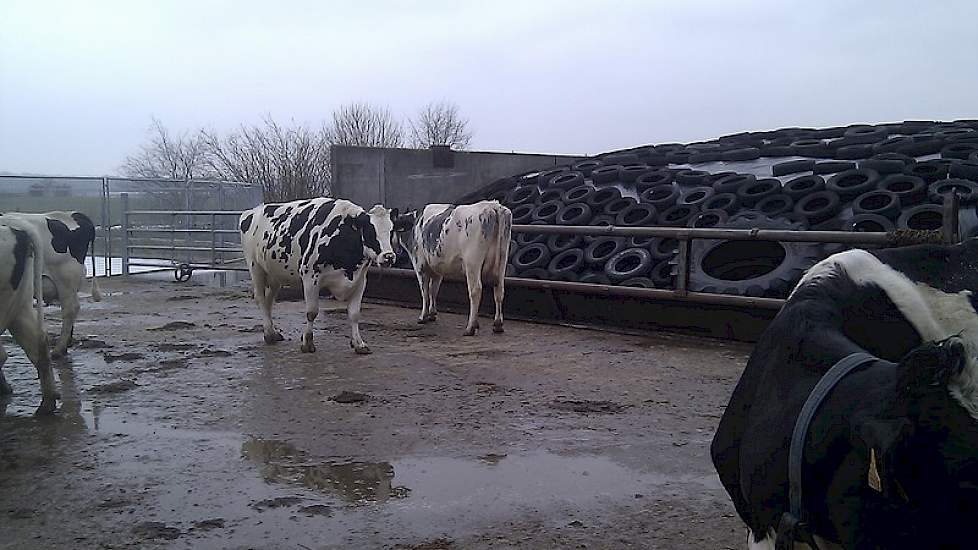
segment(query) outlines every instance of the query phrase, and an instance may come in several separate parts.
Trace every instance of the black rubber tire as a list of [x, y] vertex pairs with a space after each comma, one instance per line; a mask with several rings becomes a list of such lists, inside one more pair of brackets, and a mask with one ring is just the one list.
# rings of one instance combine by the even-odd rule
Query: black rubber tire
[[563, 206], [558, 212], [555, 219], [556, 225], [586, 225], [592, 219], [593, 215], [591, 208], [585, 203], [574, 203]]
[[652, 226], [658, 214], [657, 208], [649, 204], [637, 203], [629, 206], [620, 212], [616, 218], [616, 225], [628, 227]]
[[736, 211], [740, 205], [739, 199], [735, 193], [717, 193], [699, 204], [703, 211], [710, 210], [721, 210], [730, 214]]
[[720, 152], [712, 151], [698, 151], [689, 155], [688, 162], [691, 164], [713, 162], [720, 160], [721, 156]]
[[681, 195], [678, 186], [671, 184], [666, 184], [648, 188], [640, 194], [640, 198], [641, 202], [649, 204], [661, 211], [674, 205]]
[[536, 209], [536, 204], [522, 204], [511, 209], [512, 215], [512, 222], [515, 224], [528, 224], [532, 219], [532, 212]]
[[943, 225], [943, 206], [934, 204], [922, 204], [904, 210], [897, 221], [897, 228], [902, 229], [925, 230], [940, 230]]
[[607, 165], [612, 165], [616, 164], [622, 166], [641, 163], [641, 159], [637, 154], [630, 152], [620, 152], [616, 153], [609, 153], [599, 158]]
[[905, 168], [913, 165], [917, 162], [914, 158], [900, 153], [892, 152], [884, 152], [874, 155], [873, 159], [878, 160], [898, 160], [902, 162]]
[[840, 147], [836, 149], [834, 157], [841, 160], [849, 160], [866, 159], [872, 156], [875, 152], [872, 145], [862, 144], [857, 145], [848, 145]]
[[590, 265], [603, 266], [607, 260], [619, 252], [624, 248], [625, 239], [618, 237], [602, 236], [596, 238], [585, 248], [584, 255], [584, 261]]
[[751, 174], [733, 174], [715, 180], [712, 184], [713, 189], [718, 193], [736, 193], [742, 186], [756, 182], [756, 177]]
[[897, 174], [902, 173], [907, 169], [906, 165], [900, 160], [887, 160], [875, 158], [871, 158], [862, 161], [858, 164], [860, 169], [866, 169], [875, 171], [881, 175]]
[[650, 250], [657, 242], [657, 238], [649, 236], [633, 236], [626, 238], [626, 248], [645, 248]]
[[579, 248], [573, 248], [563, 251], [555, 255], [550, 259], [547, 270], [551, 278], [555, 280], [566, 280], [566, 277], [579, 271], [584, 264], [583, 251]]
[[762, 158], [763, 157], [782, 157], [795, 156], [794, 148], [789, 145], [769, 145], [760, 148]]
[[508, 204], [508, 198], [510, 194], [510, 190], [502, 189], [504, 190], [498, 190], [494, 192], [489, 194], [485, 199], [490, 201], [494, 200], [499, 202], [502, 204]]
[[894, 219], [899, 216], [901, 209], [901, 203], [898, 195], [890, 191], [875, 189], [862, 194], [854, 199], [851, 206], [854, 214], [872, 214], [882, 216], [889, 219]]
[[[974, 160], [970, 159], [953, 163], [949, 168], [949, 177], [956, 178], [966, 179], [974, 181], [978, 181], [978, 157]], [[973, 154], [971, 158], [976, 158]]]
[[824, 161], [815, 163], [814, 172], [816, 174], [830, 174], [837, 173], [856, 168], [856, 164], [850, 161]]
[[722, 152], [720, 155], [721, 160], [726, 161], [743, 161], [754, 160], [760, 158], [760, 150], [755, 147], [744, 147], [746, 148], [733, 149]]
[[[616, 217], [608, 214], [599, 214], [601, 215], [594, 216], [588, 224], [588, 225], [593, 226], [614, 226], [615, 224]], [[584, 237], [585, 240], [593, 239], [593, 237]]]
[[565, 190], [584, 184], [584, 177], [582, 173], [574, 171], [567, 171], [550, 178], [546, 187]]
[[673, 266], [669, 260], [662, 260], [654, 265], [650, 270], [649, 275], [649, 279], [652, 281], [656, 288], [662, 288], [664, 289], [673, 288], [675, 276], [673, 273]]
[[658, 238], [652, 247], [650, 247], [650, 251], [654, 259], [669, 259], [674, 257], [678, 251], [679, 241], [674, 238]]
[[611, 187], [597, 189], [587, 198], [586, 202], [591, 208], [593, 212], [603, 211], [605, 206], [612, 201], [621, 198], [621, 193], [617, 188]]
[[782, 188], [782, 192], [792, 198], [796, 201], [802, 197], [808, 194], [823, 190], [825, 187], [825, 180], [820, 176], [813, 174], [792, 179], [785, 183]]
[[709, 172], [698, 170], [685, 170], [675, 174], [675, 181], [681, 185], [688, 186], [700, 186], [706, 184], [706, 180], [709, 175]]
[[616, 216], [621, 212], [630, 206], [638, 203], [634, 198], [628, 197], [621, 197], [605, 204], [601, 213]]
[[528, 269], [544, 267], [548, 264], [551, 258], [551, 254], [547, 246], [541, 243], [532, 243], [525, 246], [521, 246], [511, 262], [518, 273], [522, 273]]
[[553, 255], [554, 255], [569, 249], [579, 247], [583, 241], [582, 235], [554, 234], [548, 236], [545, 242], [546, 245]]
[[698, 209], [701, 208], [702, 203], [708, 200], [714, 196], [716, 191], [711, 187], [703, 186], [686, 189], [676, 203], [680, 205], [685, 205], [694, 206]]
[[768, 195], [756, 203], [753, 208], [761, 214], [772, 218], [784, 214], [792, 212], [794, 205], [794, 199], [783, 193], [777, 193]]
[[549, 272], [544, 268], [531, 268], [526, 270], [521, 271], [517, 271], [517, 277], [530, 279], [545, 280], [549, 280]]
[[841, 172], [828, 179], [826, 183], [826, 189], [837, 193], [843, 200], [853, 198], [868, 191], [875, 189], [880, 180], [879, 174], [871, 170], [852, 169]]
[[578, 277], [578, 282], [588, 284], [609, 285], [612, 283], [603, 272], [587, 271]]
[[829, 150], [821, 139], [811, 138], [813, 139], [802, 139], [794, 141], [790, 146], [794, 153], [801, 156], [821, 158], [825, 156]]
[[909, 136], [893, 136], [873, 145], [873, 149], [878, 153], [896, 152], [903, 148], [912, 145], [913, 141]]
[[666, 161], [670, 164], [687, 164], [689, 161], [690, 153], [684, 151], [682, 152], [672, 153], [665, 156]]
[[946, 179], [932, 183], [928, 189], [928, 196], [931, 202], [939, 204], [943, 204], [943, 196], [952, 191], [958, 193], [960, 204], [973, 204], [978, 198], [978, 185], [971, 181], [963, 179]]
[[674, 227], [686, 227], [689, 221], [699, 210], [696, 206], [690, 205], [677, 204], [660, 213], [657, 223], [658, 225]]
[[620, 165], [615, 164], [611, 165], [605, 165], [594, 169], [591, 174], [592, 181], [596, 184], [613, 182], [619, 180], [621, 167]]
[[508, 206], [513, 207], [525, 204], [533, 204], [540, 193], [539, 188], [535, 186], [522, 186], [512, 190], [509, 194], [506, 202]]
[[918, 162], [908, 170], [908, 173], [919, 177], [929, 184], [947, 177], [949, 172], [949, 166], [943, 163], [937, 162], [931, 160], [927, 161]]
[[547, 188], [551, 187], [550, 181], [555, 177], [568, 171], [564, 168], [560, 168], [556, 169], [541, 172], [536, 176], [535, 181], [541, 188]]
[[712, 187], [715, 182], [721, 179], [729, 177], [739, 175], [735, 172], [729, 171], [723, 171], [719, 172], [715, 172], [708, 175], [706, 179], [706, 184]]
[[856, 215], [851, 218], [844, 223], [843, 230], [855, 232], [890, 232], [894, 230], [895, 226], [894, 222], [880, 215], [863, 213]]
[[595, 190], [594, 188], [587, 185], [581, 185], [573, 188], [569, 189], [562, 194], [561, 199], [564, 203], [569, 204], [581, 202], [587, 202], [590, 196], [594, 194]]
[[971, 155], [978, 152], [978, 143], [968, 142], [957, 142], [946, 145], [941, 151], [941, 157], [944, 158], [964, 160], [968, 159]]
[[705, 228], [722, 227], [730, 217], [726, 211], [718, 209], [702, 210], [691, 218], [688, 223], [688, 227], [697, 228]]
[[604, 271], [611, 281], [616, 282], [647, 274], [652, 265], [652, 258], [650, 252], [643, 248], [628, 248], [620, 251], [606, 261], [604, 267]]
[[620, 169], [619, 174], [620, 180], [626, 183], [633, 183], [640, 177], [645, 174], [654, 170], [653, 168], [643, 164], [631, 165], [624, 166]]
[[779, 180], [772, 178], [761, 179], [749, 184], [741, 186], [737, 191], [737, 195], [743, 207], [750, 208], [754, 207], [758, 202], [768, 196], [780, 193], [782, 186]]
[[563, 207], [562, 201], [554, 200], [537, 205], [532, 214], [532, 222], [542, 222], [550, 224], [554, 223], [555, 220], [558, 213]]
[[888, 191], [896, 194], [899, 199], [902, 208], [915, 205], [925, 201], [927, 198], [927, 183], [921, 178], [916, 176], [905, 174], [895, 174], [884, 177], [879, 183], [877, 189]]
[[561, 201], [563, 193], [560, 189], [545, 189], [540, 192], [535, 201], [535, 204], [538, 205], [554, 201]]
[[602, 161], [595, 159], [588, 159], [576, 163], [572, 165], [572, 169], [576, 171], [581, 172], [586, 177], [590, 177], [591, 173], [594, 169], [599, 167], [603, 165]]
[[924, 139], [918, 140], [916, 135], [911, 143], [900, 146], [894, 151], [913, 157], [920, 157], [939, 153], [944, 145], [943, 140], [937, 139]]
[[656, 288], [654, 283], [649, 277], [633, 277], [617, 283], [617, 286], [636, 288], [643, 288], [652, 289]]
[[840, 197], [834, 191], [823, 190], [807, 194], [795, 202], [794, 213], [805, 218], [812, 224], [816, 224], [829, 219], [839, 212], [841, 205]]
[[888, 132], [886, 129], [868, 125], [854, 125], [846, 128], [840, 140], [844, 140], [844, 145], [867, 144], [872, 144], [877, 143], [887, 138]]
[[779, 163], [772, 165], [772, 176], [782, 176], [796, 173], [813, 171], [815, 166], [815, 161], [810, 159], [804, 159], [800, 160], [793, 160]]
[[653, 170], [645, 173], [638, 177], [634, 182], [637, 189], [644, 190], [661, 185], [671, 184], [674, 178], [673, 172], [666, 170]]
[[518, 248], [519, 247], [524, 247], [530, 244], [546, 242], [547, 234], [537, 233], [528, 233], [522, 232], [515, 235], [514, 240]]
[[[689, 283], [690, 291], [720, 293], [758, 297], [769, 297], [784, 298], [807, 269], [814, 265], [820, 257], [820, 249], [816, 244], [791, 242], [706, 240], [698, 239], [691, 242]], [[743, 229], [798, 229], [795, 224], [762, 217], [753, 221], [745, 220], [728, 223], [728, 227]]]

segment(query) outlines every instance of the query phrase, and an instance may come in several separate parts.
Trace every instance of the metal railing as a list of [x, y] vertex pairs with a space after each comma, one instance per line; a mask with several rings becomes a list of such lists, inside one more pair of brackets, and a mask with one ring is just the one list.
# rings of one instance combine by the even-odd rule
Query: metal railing
[[[507, 284], [520, 287], [550, 290], [565, 290], [584, 294], [667, 300], [760, 308], [778, 310], [784, 305], [784, 299], [697, 292], [689, 290], [690, 254], [691, 242], [696, 239], [739, 241], [755, 241], [833, 243], [867, 246], [899, 246], [912, 244], [940, 242], [948, 244], [958, 242], [958, 223], [959, 201], [956, 194], [945, 195], [943, 206], [943, 226], [941, 230], [900, 232], [869, 232], [661, 227], [575, 226], [545, 225], [513, 225], [512, 233], [557, 234], [592, 236], [649, 237], [672, 238], [678, 241], [676, 282], [674, 289], [657, 289], [575, 282], [506, 277]], [[242, 254], [241, 247], [223, 246], [222, 235], [239, 231], [215, 229], [217, 216], [240, 216], [241, 211], [181, 211], [131, 210], [123, 208], [123, 272], [128, 275], [130, 266], [140, 265], [161, 268], [160, 264], [133, 262], [132, 250], [165, 250], [173, 253], [209, 252], [210, 262], [185, 262], [177, 265], [192, 269], [214, 269], [247, 271], [247, 267], [231, 265], [242, 260], [240, 256], [228, 261], [220, 255], [225, 253]], [[131, 227], [131, 218], [137, 215], [168, 215], [175, 219], [179, 216], [208, 216], [211, 228], [177, 228], [144, 230]], [[130, 243], [130, 234], [143, 232], [171, 234], [171, 245], [134, 245]], [[175, 234], [210, 234], [210, 246], [176, 245]], [[398, 277], [416, 277], [412, 269], [373, 267], [370, 271]], [[124, 206], [128, 200], [123, 196]]]

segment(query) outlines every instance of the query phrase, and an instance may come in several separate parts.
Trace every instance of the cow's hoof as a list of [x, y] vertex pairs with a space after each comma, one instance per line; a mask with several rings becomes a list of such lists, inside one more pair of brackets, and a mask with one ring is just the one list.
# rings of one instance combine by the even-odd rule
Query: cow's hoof
[[372, 353], [372, 352], [368, 346], [365, 345], [361, 347], [354, 347], [354, 350], [356, 354], [361, 355], [367, 355]]
[[463, 336], [475, 336], [477, 331], [475, 328], [469, 328], [471, 329], [467, 329], [463, 332]]
[[417, 324], [426, 324], [430, 321], [426, 318], [424, 317], [417, 319]]
[[46, 399], [42, 401], [41, 405], [37, 408], [35, 412], [35, 416], [45, 416], [54, 414], [56, 410], [56, 403], [53, 398], [49, 400]]
[[493, 333], [499, 334], [504, 333], [504, 329], [502, 323], [498, 323], [493, 325], [493, 330], [492, 328]]
[[51, 353], [51, 358], [54, 359], [60, 359], [64, 357], [68, 354], [66, 349], [55, 348]]
[[307, 343], [303, 343], [300, 348], [301, 351], [305, 353], [312, 353], [316, 351], [315, 345], [309, 341], [308, 345]]
[[270, 334], [264, 334], [264, 340], [266, 344], [273, 344], [284, 340], [284, 336], [278, 332]]

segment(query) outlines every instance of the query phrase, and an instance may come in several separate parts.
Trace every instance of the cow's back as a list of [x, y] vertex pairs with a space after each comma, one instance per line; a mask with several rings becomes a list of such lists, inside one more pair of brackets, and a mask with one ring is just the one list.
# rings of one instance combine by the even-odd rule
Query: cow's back
[[43, 213], [8, 213], [0, 214], [0, 222], [5, 218], [19, 220], [32, 225], [41, 239], [39, 245], [43, 252], [46, 267], [53, 268], [62, 262], [71, 261], [84, 265], [85, 258], [96, 236], [94, 224], [88, 216], [81, 212], [73, 211], [52, 211]]

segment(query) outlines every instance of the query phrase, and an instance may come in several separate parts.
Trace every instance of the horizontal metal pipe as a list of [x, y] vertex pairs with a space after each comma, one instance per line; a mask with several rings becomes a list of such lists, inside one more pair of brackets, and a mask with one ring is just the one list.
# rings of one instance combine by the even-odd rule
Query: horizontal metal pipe
[[179, 229], [175, 228], [159, 229], [133, 228], [126, 230], [130, 233], [204, 233], [208, 234], [212, 233], [225, 234], [239, 234], [240, 230], [225, 230], [217, 229], [213, 230], [207, 229]]
[[126, 248], [130, 250], [157, 250], [180, 251], [202, 251], [209, 252], [213, 250], [219, 252], [236, 252], [241, 253], [243, 252], [241, 248], [222, 247], [203, 247], [181, 246], [149, 245], [130, 245]]
[[[690, 292], [683, 294], [667, 289], [652, 289], [560, 281], [552, 281], [511, 277], [506, 277], [506, 284], [520, 287], [553, 290], [565, 290], [584, 294], [651, 299], [757, 308], [779, 310], [784, 304], [784, 300], [772, 298], [759, 298], [731, 295]], [[416, 279], [414, 270], [395, 268], [374, 268], [370, 271], [379, 275]], [[461, 278], [445, 277], [449, 280], [464, 282]]]
[[893, 240], [889, 233], [881, 232], [811, 231], [756, 229], [679, 228], [675, 227], [640, 227], [592, 226], [525, 225], [512, 225], [513, 233], [564, 234], [595, 236], [642, 236], [684, 239], [710, 239], [796, 242], [821, 242], [872, 245], [892, 244]]
[[138, 215], [216, 215], [239, 216], [241, 215], [242, 211], [232, 210], [136, 210], [132, 211], [127, 211], [126, 213], [133, 216]]
[[[195, 269], [221, 271], [231, 271], [248, 272], [248, 268], [208, 264], [206, 263], [193, 263], [179, 262], [172, 265], [161, 265], [157, 263], [150, 263], [131, 261], [129, 265], [131, 266], [152, 267], [158, 268], [161, 270], [167, 270], [174, 269], [181, 265], [185, 265]], [[140, 274], [141, 272], [133, 274]]]

